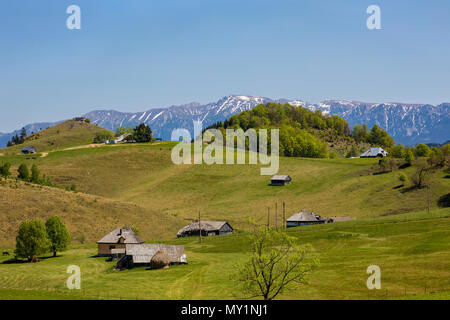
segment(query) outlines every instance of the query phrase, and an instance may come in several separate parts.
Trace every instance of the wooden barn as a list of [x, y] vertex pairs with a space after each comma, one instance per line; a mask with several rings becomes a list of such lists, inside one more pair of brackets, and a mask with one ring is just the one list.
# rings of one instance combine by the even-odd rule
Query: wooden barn
[[187, 260], [184, 246], [180, 245], [151, 244], [126, 244], [125, 249], [125, 254], [118, 262], [116, 268], [119, 269], [129, 269], [137, 267], [151, 266], [155, 256], [158, 254], [164, 254], [167, 260], [166, 265], [179, 264], [186, 264]]
[[22, 154], [35, 154], [36, 152], [35, 148], [32, 146], [27, 146], [25, 147], [21, 150]]
[[131, 227], [127, 226], [123, 228], [118, 228], [114, 230], [102, 238], [101, 240], [97, 241], [98, 247], [98, 256], [108, 256], [121, 255], [125, 254], [126, 246], [128, 244], [141, 244], [145, 242], [138, 237]]
[[203, 236], [221, 235], [230, 234], [233, 232], [233, 229], [228, 222], [220, 221], [201, 221], [199, 222], [195, 222], [188, 225], [179, 230], [176, 237], [199, 236], [200, 234]]
[[304, 209], [300, 212], [295, 214], [286, 220], [286, 225], [289, 229], [289, 227], [294, 227], [307, 225], [322, 224], [327, 222], [327, 220], [319, 215], [313, 212], [310, 212]]
[[271, 179], [271, 185], [274, 186], [283, 186], [287, 184], [291, 183], [292, 180], [290, 176], [288, 175], [274, 175]]

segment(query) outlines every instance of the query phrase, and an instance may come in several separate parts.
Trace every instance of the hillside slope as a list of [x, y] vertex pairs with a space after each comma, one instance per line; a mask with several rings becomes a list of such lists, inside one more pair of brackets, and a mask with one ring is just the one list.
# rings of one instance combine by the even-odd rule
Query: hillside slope
[[139, 228], [143, 239], [149, 240], [173, 237], [183, 224], [181, 220], [156, 211], [143, 208], [133, 204], [86, 194], [69, 192], [56, 188], [26, 184], [12, 180], [4, 181], [0, 184], [0, 246], [6, 247], [14, 245], [18, 227], [21, 222], [36, 219], [44, 221], [50, 217], [57, 214], [67, 226], [72, 237], [73, 243], [80, 243], [82, 237], [85, 237], [85, 242], [95, 242], [113, 229], [126, 225], [131, 225]]
[[98, 132], [108, 131], [108, 130], [93, 124], [80, 121], [69, 120], [59, 124], [48, 128], [28, 136], [23, 144], [17, 145], [0, 150], [1, 153], [6, 154], [15, 154], [20, 153], [22, 148], [29, 145], [33, 146], [38, 153], [67, 148], [92, 143], [95, 136]]
[[[280, 158], [279, 174], [288, 174], [294, 179], [290, 185], [283, 187], [269, 187], [270, 177], [260, 175], [260, 165], [174, 165], [171, 160], [171, 149], [174, 143], [162, 143], [158, 144], [132, 144], [53, 152], [46, 157], [33, 160], [24, 160], [24, 156], [7, 156], [3, 158], [13, 164], [11, 171], [15, 171], [21, 162], [37, 164], [43, 173], [50, 177], [53, 183], [62, 186], [76, 185], [78, 190], [90, 194], [135, 204], [150, 210], [185, 219], [197, 219], [199, 209], [204, 219], [227, 220], [237, 229], [249, 229], [248, 218], [253, 218], [260, 223], [266, 223], [268, 206], [271, 208], [271, 224], [275, 225], [275, 204], [278, 204], [278, 224], [281, 224], [282, 202], [285, 201], [288, 216], [303, 209], [313, 210], [323, 216], [349, 216], [356, 218], [384, 216], [420, 210], [427, 207], [427, 189], [411, 190], [399, 187], [398, 175], [401, 171], [409, 175], [413, 173], [413, 168], [399, 170], [394, 174], [375, 174], [378, 159], [330, 159]], [[431, 204], [433, 208], [437, 207], [437, 200], [450, 190], [450, 181], [443, 172], [437, 172], [433, 177], [433, 183], [431, 189]]]

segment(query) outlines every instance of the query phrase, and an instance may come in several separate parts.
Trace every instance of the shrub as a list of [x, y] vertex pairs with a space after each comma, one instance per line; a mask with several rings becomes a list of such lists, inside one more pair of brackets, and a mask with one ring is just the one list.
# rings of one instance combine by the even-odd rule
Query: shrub
[[24, 180], [24, 181], [28, 181], [30, 176], [29, 170], [25, 164], [21, 164], [18, 169], [18, 178]]
[[114, 137], [112, 133], [108, 131], [100, 131], [102, 132], [97, 132], [94, 138], [93, 142], [96, 143], [101, 143], [102, 141], [114, 139]]
[[416, 146], [415, 153], [416, 157], [425, 157], [429, 156], [430, 152], [431, 152], [430, 148], [426, 145], [422, 143], [421, 143]]
[[7, 163], [2, 164], [2, 166], [0, 166], [0, 176], [5, 177], [3, 178], [7, 178], [9, 177], [11, 173], [10, 170], [11, 164], [7, 162]]

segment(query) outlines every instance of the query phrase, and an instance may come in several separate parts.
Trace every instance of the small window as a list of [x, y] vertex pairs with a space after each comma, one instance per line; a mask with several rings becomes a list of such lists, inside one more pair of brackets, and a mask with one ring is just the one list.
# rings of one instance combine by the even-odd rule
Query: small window
[[110, 245], [109, 247], [110, 251], [111, 249], [115, 249], [115, 245]]

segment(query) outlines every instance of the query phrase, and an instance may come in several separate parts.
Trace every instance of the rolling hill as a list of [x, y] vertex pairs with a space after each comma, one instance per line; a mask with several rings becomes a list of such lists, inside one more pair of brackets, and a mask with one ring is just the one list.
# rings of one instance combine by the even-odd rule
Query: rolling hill
[[92, 143], [92, 142], [97, 132], [110, 131], [108, 130], [93, 124], [82, 121], [69, 120], [62, 123], [52, 126], [28, 136], [23, 144], [17, 145], [4, 149], [0, 149], [0, 153], [7, 154], [18, 154], [24, 146], [33, 145], [38, 153], [73, 147]]
[[44, 221], [54, 215], [59, 216], [67, 226], [72, 237], [72, 243], [84, 242], [93, 243], [118, 226], [130, 225], [139, 226], [140, 234], [146, 239], [157, 239], [171, 237], [184, 225], [180, 219], [152, 210], [143, 208], [134, 204], [87, 194], [70, 192], [58, 188], [38, 186], [13, 180], [3, 181], [0, 185], [0, 236], [0, 246], [13, 247], [18, 228], [21, 222], [36, 219]]

